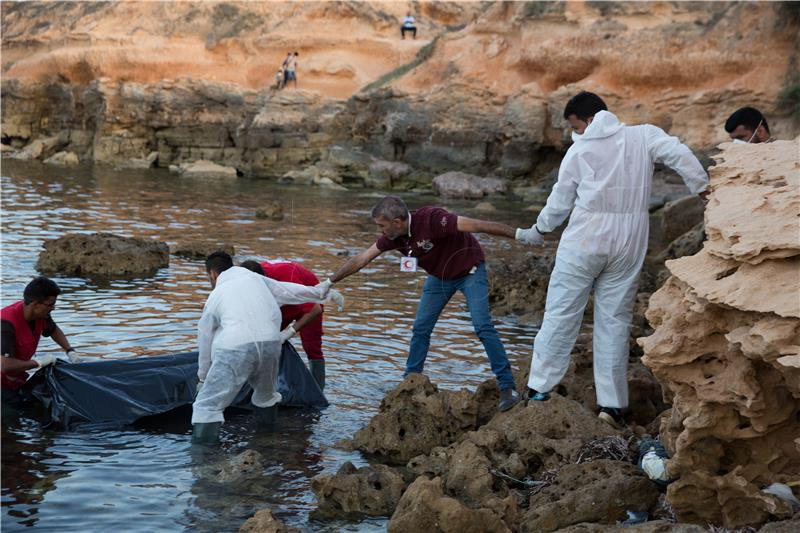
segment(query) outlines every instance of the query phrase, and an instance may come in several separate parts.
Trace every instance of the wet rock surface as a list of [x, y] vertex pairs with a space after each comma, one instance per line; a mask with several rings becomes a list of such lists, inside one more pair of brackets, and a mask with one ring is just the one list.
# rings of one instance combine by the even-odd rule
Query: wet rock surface
[[263, 509], [258, 511], [255, 515], [246, 521], [239, 529], [239, 533], [301, 533], [301, 530], [286, 525], [276, 517], [271, 509]]
[[318, 509], [314, 512], [315, 517], [321, 519], [335, 517], [356, 519], [362, 516], [388, 516], [393, 513], [406, 486], [401, 474], [387, 466], [378, 464], [357, 469], [351, 462], [345, 462], [335, 475], [319, 475], [312, 479], [312, 488], [319, 503]]
[[236, 484], [244, 481], [262, 476], [264, 471], [264, 457], [259, 452], [249, 449], [227, 460], [223, 461], [219, 466], [219, 471], [214, 480], [219, 483]]
[[[670, 416], [662, 421], [661, 438], [672, 456], [669, 471], [679, 479], [668, 487], [668, 498], [680, 521], [719, 524], [731, 529], [759, 525], [765, 521], [791, 517], [791, 505], [760, 490], [767, 485], [800, 476], [800, 425], [796, 422], [800, 406], [800, 357], [797, 348], [800, 337], [800, 301], [797, 297], [800, 243], [796, 238], [797, 218], [800, 214], [799, 181], [796, 158], [798, 141], [779, 141], [769, 144], [725, 147], [711, 173], [712, 192], [706, 217], [708, 240], [700, 253], [666, 263], [672, 277], [651, 297], [647, 316], [655, 332], [640, 341], [645, 353], [644, 361], [674, 400]], [[741, 205], [757, 206], [757, 214], [741, 210]], [[736, 196], [736, 204], [725, 202]]]
[[79, 277], [85, 276], [122, 277], [141, 275], [153, 275], [158, 269], [169, 266], [169, 249], [167, 243], [130, 237], [123, 237], [107, 233], [94, 234], [70, 234], [45, 242], [35, 268], [44, 273], [56, 273]]
[[284, 220], [284, 212], [283, 205], [279, 202], [273, 201], [256, 210], [255, 215], [256, 219], [266, 219], [276, 221]]

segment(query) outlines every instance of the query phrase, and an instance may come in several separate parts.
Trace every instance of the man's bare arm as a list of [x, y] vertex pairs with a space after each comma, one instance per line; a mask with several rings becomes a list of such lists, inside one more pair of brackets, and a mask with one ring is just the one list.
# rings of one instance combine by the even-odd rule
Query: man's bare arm
[[515, 239], [516, 229], [501, 223], [482, 220], [459, 216], [457, 220], [457, 229], [462, 232], [479, 233], [483, 233]]
[[302, 316], [296, 321], [292, 325], [293, 329], [299, 332], [303, 328], [322, 312], [322, 308], [320, 304], [315, 304], [310, 311]]
[[331, 282], [335, 283], [343, 279], [360, 270], [383, 252], [374, 244], [368, 249], [363, 251], [358, 255], [348, 260], [329, 278]]

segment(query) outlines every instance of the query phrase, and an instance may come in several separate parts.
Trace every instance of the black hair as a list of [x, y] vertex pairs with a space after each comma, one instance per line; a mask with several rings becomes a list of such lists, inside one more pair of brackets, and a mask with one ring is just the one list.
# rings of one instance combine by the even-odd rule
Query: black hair
[[264, 276], [266, 275], [261, 265], [258, 261], [252, 260], [247, 260], [239, 264], [240, 266], [260, 275]]
[[407, 220], [408, 216], [408, 209], [404, 201], [400, 198], [396, 196], [386, 196], [377, 203], [373, 208], [371, 214], [372, 219], [383, 218], [390, 221], [397, 218], [403, 221]]
[[731, 133], [740, 125], [744, 126], [754, 132], [755, 132], [760, 123], [769, 134], [769, 127], [766, 119], [760, 111], [752, 107], [742, 107], [734, 112], [727, 120], [724, 127], [725, 127], [726, 132]]
[[575, 115], [579, 119], [586, 122], [588, 118], [593, 116], [600, 111], [608, 109], [605, 103], [597, 94], [585, 91], [583, 91], [572, 97], [565, 106], [564, 113], [564, 119], [568, 119], [571, 115]]
[[223, 251], [216, 251], [209, 255], [205, 260], [205, 264], [207, 272], [215, 272], [219, 274], [227, 270], [233, 266], [233, 261], [230, 255]]
[[25, 304], [29, 304], [33, 302], [42, 302], [51, 297], [60, 295], [61, 290], [57, 284], [52, 280], [44, 276], [40, 276], [33, 279], [25, 288], [23, 294], [23, 300]]

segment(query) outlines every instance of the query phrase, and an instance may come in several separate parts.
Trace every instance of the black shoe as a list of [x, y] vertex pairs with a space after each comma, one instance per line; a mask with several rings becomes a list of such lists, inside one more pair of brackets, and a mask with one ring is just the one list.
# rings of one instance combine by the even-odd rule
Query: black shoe
[[550, 393], [545, 393], [539, 392], [534, 389], [528, 388], [527, 395], [527, 400], [538, 401], [547, 401], [550, 397]]
[[519, 402], [521, 398], [519, 394], [512, 388], [508, 388], [500, 391], [500, 397], [498, 405], [498, 409], [500, 412], [504, 412], [510, 409]]
[[622, 415], [622, 410], [618, 408], [601, 407], [598, 417], [616, 429], [622, 429], [625, 425], [625, 421]]

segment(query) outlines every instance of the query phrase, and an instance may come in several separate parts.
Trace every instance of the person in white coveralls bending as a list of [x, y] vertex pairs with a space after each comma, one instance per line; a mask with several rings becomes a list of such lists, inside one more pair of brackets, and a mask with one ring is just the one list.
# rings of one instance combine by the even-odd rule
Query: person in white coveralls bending
[[326, 281], [313, 287], [293, 283], [279, 282], [234, 265], [231, 256], [224, 252], [215, 252], [206, 259], [205, 266], [212, 288], [198, 325], [198, 393], [192, 408], [193, 442], [208, 443], [216, 441], [224, 418], [223, 412], [233, 401], [245, 383], [249, 383], [253, 389], [252, 401], [260, 424], [270, 425], [276, 421], [277, 405], [282, 396], [277, 391], [277, 381], [282, 342], [280, 336], [281, 314], [279, 306], [289, 304], [324, 303], [329, 296], [342, 307], [343, 299], [338, 292], [330, 289], [331, 283]]

